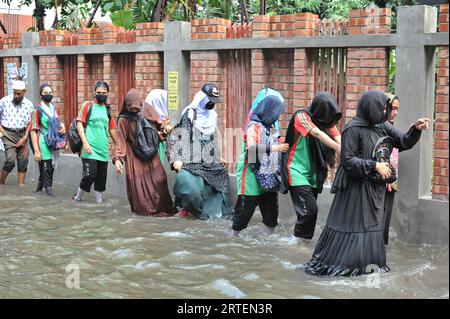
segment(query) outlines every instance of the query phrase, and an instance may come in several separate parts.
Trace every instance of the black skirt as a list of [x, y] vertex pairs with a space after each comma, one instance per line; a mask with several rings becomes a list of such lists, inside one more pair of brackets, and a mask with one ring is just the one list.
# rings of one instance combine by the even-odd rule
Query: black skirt
[[[365, 179], [351, 179], [345, 189], [338, 189], [332, 204], [326, 225], [318, 241], [312, 257], [304, 266], [304, 271], [310, 274], [317, 275], [342, 276], [358, 276], [378, 268], [382, 273], [390, 270], [386, 263], [386, 253], [384, 241], [384, 210], [380, 209], [378, 214], [374, 214], [372, 205], [370, 205], [367, 190], [371, 183]], [[379, 207], [383, 207], [385, 191], [383, 184], [375, 188], [380, 188], [378, 201]]]

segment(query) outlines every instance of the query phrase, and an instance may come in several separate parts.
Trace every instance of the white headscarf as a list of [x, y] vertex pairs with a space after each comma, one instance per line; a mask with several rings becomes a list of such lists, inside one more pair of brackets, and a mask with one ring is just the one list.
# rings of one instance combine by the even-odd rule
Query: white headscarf
[[209, 110], [205, 108], [205, 106], [209, 100], [206, 94], [202, 91], [198, 91], [195, 95], [193, 100], [191, 104], [184, 109], [182, 114], [184, 115], [185, 112], [188, 111], [188, 116], [192, 123], [194, 116], [193, 110], [196, 110], [197, 114], [197, 117], [194, 124], [197, 129], [205, 135], [209, 135], [215, 132], [217, 124], [217, 113], [213, 110]]
[[145, 101], [146, 102], [151, 105], [156, 112], [157, 112], [160, 117], [160, 118], [163, 122], [168, 116], [167, 99], [167, 92], [166, 90], [158, 89], [153, 89], [148, 95]]

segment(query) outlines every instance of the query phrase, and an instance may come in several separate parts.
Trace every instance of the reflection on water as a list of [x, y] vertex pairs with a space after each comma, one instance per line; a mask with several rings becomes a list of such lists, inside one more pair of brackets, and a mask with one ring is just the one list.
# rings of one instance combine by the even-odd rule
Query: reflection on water
[[[293, 223], [281, 224], [271, 238], [264, 238], [259, 234], [260, 216], [256, 215], [249, 228], [240, 238], [229, 240], [227, 236], [230, 226], [230, 220], [201, 221], [176, 217], [164, 218], [141, 217], [130, 213], [126, 199], [105, 195], [105, 203], [99, 206], [94, 204], [93, 195], [87, 194], [84, 202], [74, 203], [69, 199], [74, 191], [57, 184], [55, 188], [56, 198], [50, 199], [43, 194], [33, 195], [33, 184], [23, 188], [11, 185], [0, 188], [0, 298], [253, 298], [449, 298], [448, 248], [429, 246], [412, 246], [403, 244], [393, 239], [388, 249], [388, 263], [392, 271], [381, 275], [378, 287], [368, 285], [367, 276], [356, 278], [320, 278], [306, 275], [298, 268], [311, 257], [315, 242], [299, 242], [291, 237]], [[71, 263], [80, 268], [80, 289], [66, 288], [66, 268]], [[323, 225], [319, 224], [316, 233], [317, 237]]]

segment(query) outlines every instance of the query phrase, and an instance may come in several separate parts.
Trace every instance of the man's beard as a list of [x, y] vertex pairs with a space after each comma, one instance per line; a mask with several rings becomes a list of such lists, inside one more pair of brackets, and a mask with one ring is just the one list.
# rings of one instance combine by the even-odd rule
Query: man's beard
[[15, 104], [19, 104], [23, 101], [23, 97], [19, 99], [13, 98], [15, 99], [13, 99]]

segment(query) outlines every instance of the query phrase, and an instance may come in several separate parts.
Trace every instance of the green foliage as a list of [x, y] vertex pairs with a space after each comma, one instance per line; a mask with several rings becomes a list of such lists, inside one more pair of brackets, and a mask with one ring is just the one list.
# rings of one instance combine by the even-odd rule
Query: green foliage
[[[349, 10], [360, 9], [373, 6], [386, 7], [393, 9], [392, 25], [394, 30], [396, 26], [396, 10], [399, 5], [415, 5], [417, 0], [266, 0], [266, 14], [270, 16], [275, 15], [293, 14], [301, 12], [309, 12], [318, 14], [321, 19], [326, 18], [339, 19], [348, 18]], [[152, 12], [158, 0], [102, 0], [100, 6], [102, 15], [109, 13], [114, 24], [122, 26], [128, 29], [134, 28], [136, 23], [151, 21], [152, 17]], [[61, 10], [61, 15], [58, 28], [67, 29], [74, 29], [80, 26], [82, 22], [88, 19], [97, 0], [61, 0], [57, 2]], [[218, 17], [225, 18], [235, 21], [241, 21], [240, 0], [196, 0], [196, 14], [195, 18], [209, 18]], [[186, 0], [167, 0], [165, 11], [170, 20], [182, 20], [186, 19], [185, 9], [192, 13], [192, 1]], [[45, 15], [45, 9], [55, 8], [55, 0], [21, 0], [20, 4], [26, 6], [34, 4], [36, 8], [33, 14], [37, 19], [42, 19]], [[252, 17], [259, 14], [260, 0], [245, 0], [249, 16]], [[9, 5], [12, 0], [3, 0]]]
[[72, 3], [70, 3], [66, 6], [61, 8], [61, 18], [59, 22], [59, 28], [69, 30], [74, 30], [78, 28], [83, 27], [83, 21], [87, 21], [89, 19], [89, 15], [92, 8], [90, 3], [85, 3], [81, 0], [77, 0]]
[[389, 75], [388, 92], [395, 92], [395, 82], [396, 62], [396, 53], [395, 49], [391, 49], [390, 51], [389, 58]]
[[122, 10], [112, 13], [110, 16], [112, 23], [116, 26], [122, 27], [126, 29], [132, 29], [134, 25], [133, 20], [133, 15], [132, 11], [128, 10]]

